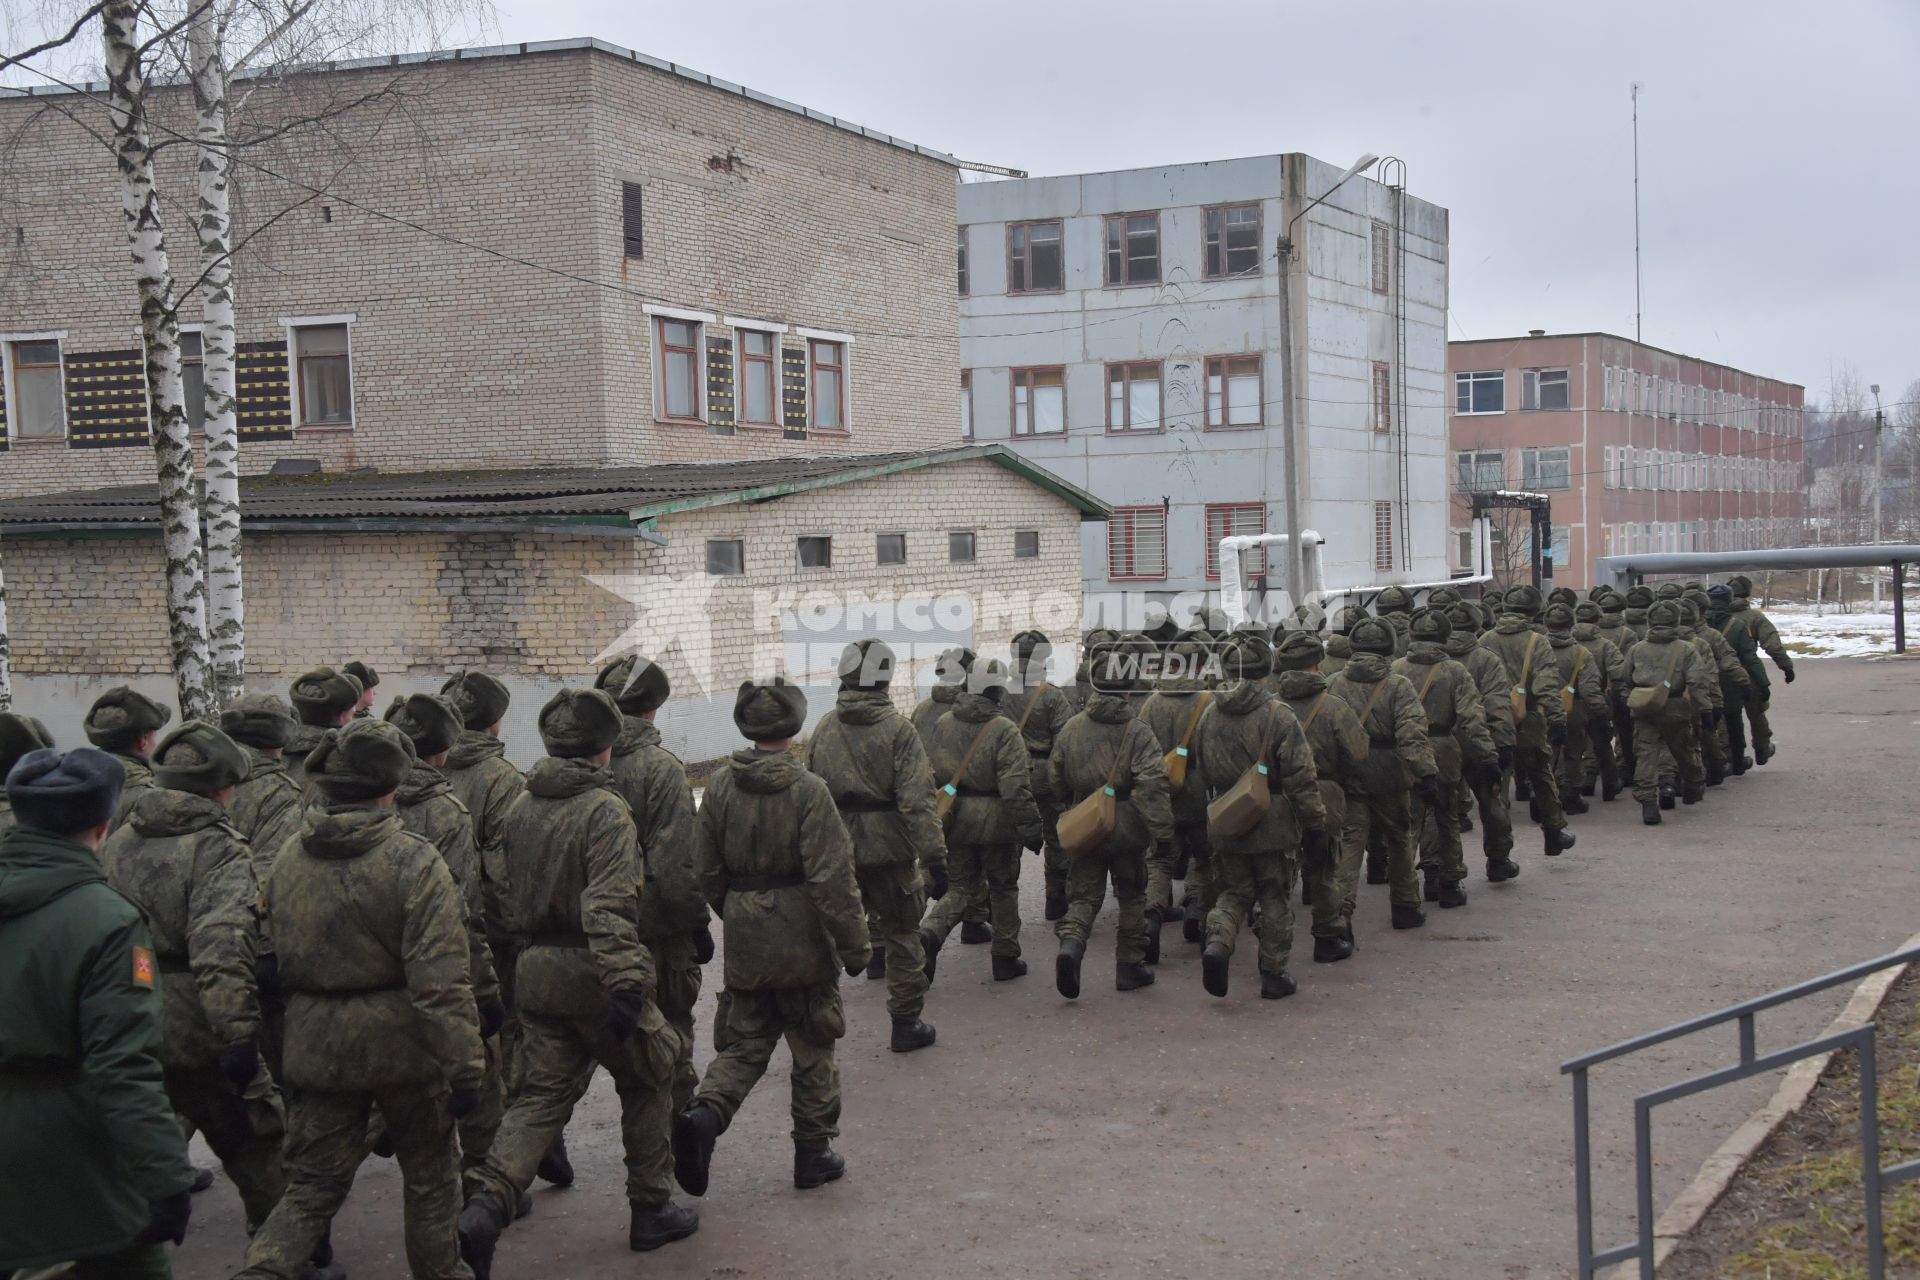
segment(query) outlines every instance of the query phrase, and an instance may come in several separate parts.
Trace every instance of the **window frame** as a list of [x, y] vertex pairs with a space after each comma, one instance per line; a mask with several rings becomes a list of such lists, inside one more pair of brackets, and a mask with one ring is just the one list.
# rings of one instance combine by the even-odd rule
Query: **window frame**
[[[0, 379], [5, 379], [3, 384], [7, 409], [6, 435], [10, 443], [36, 444], [57, 442], [64, 445], [71, 437], [71, 419], [66, 401], [65, 352], [67, 330], [34, 332], [28, 331], [0, 334]], [[58, 434], [24, 435], [19, 432], [21, 400], [19, 394], [17, 369], [18, 359], [17, 347], [24, 344], [50, 343], [56, 346], [56, 382], [58, 390], [61, 429]], [[35, 365], [30, 367], [40, 369], [46, 366]]]
[[[1029, 438], [1064, 437], [1069, 434], [1066, 365], [1040, 365], [1036, 366], [1021, 366], [1010, 369], [1009, 390], [1009, 435], [1015, 438]], [[1060, 427], [1058, 431], [1033, 431], [1033, 392], [1032, 375], [1040, 373], [1058, 373], [1061, 400]], [[1018, 394], [1023, 385], [1027, 392], [1027, 429], [1022, 431], [1020, 423]]]
[[[708, 325], [715, 323], [716, 317], [706, 313], [661, 308], [647, 309], [652, 329], [654, 389], [653, 396], [654, 418], [658, 423], [706, 426], [705, 332]], [[693, 416], [679, 416], [669, 413], [667, 374], [669, 346], [666, 340], [666, 324], [689, 324], [693, 330], [691, 350], [693, 355]], [[674, 346], [671, 350], [678, 351], [684, 349]]]
[[1387, 362], [1374, 360], [1371, 364], [1371, 393], [1373, 413], [1372, 431], [1377, 435], [1391, 435], [1394, 429], [1394, 418], [1392, 388], [1392, 366]]
[[[295, 430], [326, 431], [352, 431], [357, 424], [357, 387], [353, 371], [354, 333], [358, 315], [350, 314], [281, 317], [280, 323], [286, 335], [290, 381], [290, 410]], [[346, 333], [347, 415], [344, 421], [308, 422], [305, 416], [305, 358], [300, 353], [299, 335], [303, 330], [342, 327]], [[332, 359], [337, 357], [329, 355], [321, 358]]]
[[[1040, 559], [1040, 529], [1014, 529], [1013, 558], [1017, 560], [1024, 559]], [[1032, 551], [1022, 553], [1022, 539], [1031, 539]]]
[[1369, 256], [1370, 288], [1375, 295], [1391, 296], [1393, 289], [1392, 271], [1393, 235], [1391, 225], [1379, 219], [1370, 219]]
[[961, 440], [974, 440], [976, 433], [974, 391], [971, 369], [962, 369], [961, 374]]
[[[850, 376], [851, 341], [840, 335], [832, 335], [801, 329], [800, 333], [807, 340], [807, 428], [809, 432], [822, 432], [838, 435], [849, 434], [851, 429]], [[839, 422], [835, 425], [822, 424], [818, 419], [819, 401], [816, 391], [822, 370], [826, 371], [837, 384], [837, 401], [839, 409]], [[820, 364], [819, 355], [822, 348], [832, 348], [840, 354], [838, 364]]]
[[[1573, 404], [1571, 372], [1569, 367], [1552, 366], [1522, 369], [1522, 393], [1520, 409], [1524, 412], [1568, 412], [1576, 408]], [[1557, 406], [1544, 406], [1541, 402], [1541, 391], [1544, 376], [1558, 374], [1565, 393], [1567, 403]]]
[[[1166, 415], [1164, 369], [1163, 362], [1157, 359], [1110, 363], [1104, 366], [1106, 393], [1105, 397], [1106, 415], [1105, 429], [1108, 434], [1125, 435], [1159, 434], [1164, 432]], [[1132, 424], [1132, 391], [1135, 371], [1151, 368], [1159, 410], [1156, 420], [1151, 425], [1137, 426]], [[1120, 423], [1114, 422], [1114, 378], [1116, 373], [1122, 373], [1122, 406], [1127, 421]]]
[[[1566, 445], [1528, 447], [1521, 449], [1522, 489], [1529, 491], [1550, 492], [1561, 492], [1570, 491], [1572, 487], [1571, 447]], [[1564, 455], [1565, 474], [1561, 483], [1549, 486], [1541, 481], [1543, 471], [1541, 454], [1557, 453]]]
[[[703, 554], [703, 567], [705, 575], [711, 577], [747, 576], [745, 545], [745, 538], [739, 537], [705, 538]], [[717, 572], [712, 568], [714, 547], [728, 545], [738, 549], [737, 571], [727, 572]]]
[[[1064, 218], [1050, 218], [1010, 222], [1006, 225], [1005, 238], [1007, 294], [1011, 296], [1060, 294], [1066, 290], [1066, 275]], [[1031, 230], [1036, 227], [1054, 227], [1059, 233], [1056, 240], [1060, 261], [1060, 283], [1052, 288], [1030, 288], [1032, 277], [1032, 241]], [[1014, 247], [1015, 234], [1019, 231], [1027, 232], [1020, 282], [1016, 287]]]
[[[1161, 211], [1157, 209], [1105, 214], [1102, 223], [1102, 285], [1107, 288], [1125, 288], [1160, 285], [1163, 278], [1163, 255]], [[1135, 279], [1133, 275], [1134, 256], [1131, 243], [1135, 233], [1128, 224], [1135, 219], [1150, 219], [1152, 223], [1153, 253], [1152, 278]], [[1119, 254], [1120, 279], [1113, 278], [1113, 255]], [[1117, 225], [1120, 242], [1117, 249], [1111, 244]]]
[[1374, 572], [1379, 573], [1391, 573], [1394, 568], [1394, 555], [1393, 502], [1389, 500], [1374, 500], [1373, 550]]
[[970, 297], [969, 226], [963, 225], [958, 228], [957, 245], [957, 293], [960, 298]]
[[[908, 547], [906, 531], [897, 530], [893, 531], [875, 531], [875, 562], [877, 567], [897, 567], [907, 565]], [[899, 541], [899, 557], [895, 559], [884, 558], [882, 540], [896, 537]]]
[[[829, 571], [833, 568], [832, 534], [800, 534], [795, 536], [796, 570], [804, 572]], [[825, 554], [825, 562], [814, 564], [806, 564], [806, 551], [809, 544], [824, 544]]]
[[[787, 331], [787, 325], [744, 320], [729, 316], [724, 321], [734, 329], [734, 384], [735, 426], [761, 429], [781, 429], [781, 389], [780, 368], [782, 348], [780, 336]], [[747, 381], [750, 363], [764, 366], [768, 381], [770, 418], [762, 420], [748, 417]], [[746, 350], [748, 335], [764, 336], [770, 349], [767, 356], [749, 356]]]
[[[204, 323], [180, 323], [176, 326], [182, 342], [181, 355], [181, 368], [183, 403], [190, 434], [205, 435], [205, 352]], [[190, 366], [200, 369], [200, 424], [195, 426], [192, 408], [192, 393], [188, 385], [187, 371]], [[190, 359], [184, 349], [184, 340], [190, 333], [200, 344], [200, 353]]]
[[[1493, 492], [1505, 486], [1505, 449], [1466, 449], [1454, 451], [1456, 491], [1466, 493]], [[1500, 480], [1492, 489], [1479, 489], [1480, 468], [1489, 461], [1497, 462], [1500, 469]], [[1463, 461], [1468, 468], [1469, 484], [1464, 487], [1460, 486], [1460, 467]]]
[[[1168, 508], [1161, 505], [1146, 504], [1114, 507], [1107, 523], [1107, 580], [1111, 582], [1141, 582], [1164, 581], [1168, 579]], [[1159, 573], [1115, 574], [1115, 533], [1117, 522], [1111, 516], [1127, 516], [1126, 527], [1128, 532], [1127, 555], [1129, 566], [1137, 569], [1139, 557], [1135, 549], [1136, 518], [1142, 513], [1150, 513], [1159, 520]]]
[[[1208, 503], [1203, 508], [1203, 532], [1206, 582], [1223, 581], [1217, 551], [1220, 539], [1229, 536], [1255, 536], [1267, 533], [1268, 514], [1266, 504], [1260, 501]], [[1260, 527], [1256, 530], [1237, 530], [1232, 527], [1234, 515], [1254, 512], [1258, 514]], [[1263, 547], [1258, 552], [1257, 569], [1249, 566], [1244, 577], [1249, 580], [1264, 576], [1268, 568], [1266, 551]], [[1214, 525], [1216, 514], [1221, 518], [1221, 530], [1216, 538]]]
[[[946, 532], [948, 536], [948, 564], [973, 564], [978, 562], [978, 533], [976, 529], [950, 529]], [[966, 539], [967, 553], [964, 557], [956, 556], [956, 540], [960, 538]]]
[[[1202, 397], [1203, 401], [1203, 430], [1257, 430], [1265, 427], [1264, 360], [1258, 351], [1207, 356], [1203, 365]], [[1248, 423], [1235, 423], [1230, 421], [1234, 406], [1231, 396], [1232, 379], [1229, 369], [1231, 363], [1251, 360], [1255, 365], [1256, 399], [1254, 403], [1255, 421]], [[1210, 384], [1217, 364], [1221, 369], [1221, 417], [1215, 418]]]
[[[1203, 279], [1226, 279], [1261, 276], [1264, 272], [1263, 234], [1264, 228], [1264, 207], [1257, 200], [1205, 206], [1202, 211], [1202, 255]], [[1249, 209], [1254, 211], [1253, 264], [1240, 271], [1228, 270], [1231, 249], [1227, 243], [1227, 217], [1234, 212]], [[1218, 237], [1218, 258], [1220, 270], [1216, 271], [1207, 269], [1210, 231], [1207, 224], [1216, 214], [1220, 215], [1220, 229]]]
[[[1454, 416], [1492, 416], [1505, 413], [1505, 369], [1495, 370], [1461, 370], [1455, 372], [1455, 393]], [[1500, 389], [1500, 409], [1459, 408], [1460, 388], [1464, 385], [1468, 388], [1468, 405], [1473, 405], [1475, 397], [1472, 390], [1484, 383], [1496, 383]]]

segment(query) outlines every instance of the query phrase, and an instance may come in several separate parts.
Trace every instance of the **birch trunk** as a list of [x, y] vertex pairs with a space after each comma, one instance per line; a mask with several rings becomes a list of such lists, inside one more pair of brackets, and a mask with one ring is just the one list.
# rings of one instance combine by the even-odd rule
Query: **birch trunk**
[[236, 310], [233, 284], [230, 191], [232, 156], [228, 126], [228, 75], [224, 47], [228, 9], [210, 2], [201, 4], [189, 26], [190, 75], [196, 107], [198, 234], [204, 276], [203, 343], [205, 464], [204, 528], [205, 532], [207, 604], [213, 697], [223, 707], [244, 693], [245, 642], [239, 497], [236, 383]]
[[144, 70], [139, 61], [138, 0], [108, 0], [101, 12], [109, 107], [123, 209], [138, 292], [162, 522], [170, 653], [182, 717], [213, 719], [218, 715], [211, 688], [203, 551], [195, 489], [194, 460], [185, 410], [173, 282], [154, 185], [153, 155], [146, 113]]

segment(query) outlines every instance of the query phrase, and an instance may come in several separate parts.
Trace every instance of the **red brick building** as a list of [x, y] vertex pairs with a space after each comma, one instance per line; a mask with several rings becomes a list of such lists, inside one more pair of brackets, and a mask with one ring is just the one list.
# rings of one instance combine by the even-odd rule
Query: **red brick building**
[[[1744, 550], [1799, 542], [1805, 518], [1803, 387], [1603, 333], [1549, 335], [1537, 330], [1526, 336], [1449, 343], [1454, 564], [1467, 564], [1469, 495], [1478, 489], [1526, 489], [1548, 493], [1553, 500], [1553, 580], [1557, 585], [1588, 586], [1595, 558], [1619, 552]], [[1496, 548], [1495, 566], [1525, 564], [1524, 547]]]

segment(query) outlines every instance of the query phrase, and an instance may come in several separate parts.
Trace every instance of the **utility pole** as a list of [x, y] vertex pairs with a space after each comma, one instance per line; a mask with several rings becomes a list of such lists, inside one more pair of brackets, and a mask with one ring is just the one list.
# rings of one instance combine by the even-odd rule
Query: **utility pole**
[[[1872, 512], [1873, 527], [1871, 541], [1877, 543], [1885, 536], [1882, 521], [1882, 494], [1884, 486], [1883, 459], [1883, 445], [1884, 414], [1881, 402], [1879, 384], [1871, 384], [1870, 389], [1876, 401], [1874, 442], [1875, 460]], [[1873, 572], [1873, 601], [1877, 609], [1881, 601], [1880, 569], [1876, 566]]]
[[1633, 204], [1635, 271], [1635, 342], [1641, 342], [1642, 336], [1641, 240], [1640, 235], [1638, 119], [1637, 110], [1637, 100], [1641, 85], [1636, 81], [1631, 85], [1633, 154]]

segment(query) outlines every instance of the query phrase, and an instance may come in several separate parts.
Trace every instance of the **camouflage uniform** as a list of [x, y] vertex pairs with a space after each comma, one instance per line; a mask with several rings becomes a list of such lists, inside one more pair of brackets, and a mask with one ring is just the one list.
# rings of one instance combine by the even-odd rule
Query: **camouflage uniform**
[[[1326, 816], [1326, 830], [1334, 836], [1344, 830], [1349, 793], [1359, 788], [1370, 745], [1353, 708], [1342, 698], [1333, 695], [1324, 676], [1312, 668], [1324, 652], [1317, 636], [1297, 631], [1284, 637], [1276, 654], [1276, 691], [1301, 725], [1314, 756], [1318, 790]], [[1308, 886], [1316, 960], [1342, 959], [1351, 949], [1326, 945], [1332, 941], [1353, 942], [1346, 898], [1339, 884], [1339, 849], [1330, 845], [1316, 849], [1301, 870]]]
[[1466, 903], [1463, 884], [1467, 874], [1457, 818], [1467, 793], [1465, 780], [1469, 771], [1484, 779], [1497, 768], [1495, 747], [1487, 726], [1484, 700], [1472, 673], [1462, 664], [1448, 657], [1443, 646], [1451, 635], [1451, 625], [1444, 614], [1425, 608], [1411, 618], [1409, 655], [1394, 664], [1393, 671], [1413, 686], [1421, 703], [1436, 766], [1437, 800], [1431, 804], [1417, 799], [1412, 827], [1423, 835], [1419, 862], [1432, 890], [1430, 898], [1444, 907], [1458, 907]]
[[1327, 814], [1317, 783], [1313, 752], [1292, 711], [1270, 693], [1263, 681], [1272, 661], [1266, 640], [1250, 636], [1234, 640], [1227, 657], [1228, 671], [1239, 679], [1224, 685], [1199, 725], [1195, 756], [1207, 792], [1219, 796], [1255, 765], [1265, 765], [1270, 796], [1266, 814], [1250, 829], [1237, 835], [1211, 829], [1210, 838], [1216, 864], [1216, 904], [1207, 919], [1203, 971], [1210, 994], [1225, 996], [1227, 972], [1235, 942], [1251, 908], [1258, 903], [1259, 966], [1263, 996], [1280, 999], [1295, 988], [1288, 967], [1295, 932], [1291, 896], [1304, 842], [1323, 849], [1327, 840]]
[[1735, 600], [1726, 586], [1716, 586], [1710, 590], [1710, 608], [1706, 615], [1706, 626], [1719, 633], [1740, 665], [1745, 677], [1744, 683], [1728, 678], [1722, 678], [1722, 690], [1726, 708], [1724, 719], [1732, 772], [1742, 774], [1756, 762], [1748, 754], [1748, 737], [1746, 729], [1754, 704], [1764, 699], [1768, 686], [1765, 667], [1749, 627], [1736, 613]]
[[1499, 883], [1518, 874], [1518, 865], [1512, 861], [1513, 833], [1507, 775], [1514, 754], [1515, 732], [1509, 681], [1503, 662], [1490, 651], [1481, 647], [1474, 628], [1483, 621], [1477, 609], [1463, 603], [1449, 608], [1449, 621], [1454, 627], [1444, 646], [1447, 655], [1467, 668], [1481, 697], [1484, 716], [1501, 776], [1469, 772], [1465, 780], [1479, 813], [1487, 878]]
[[287, 1191], [250, 1244], [241, 1278], [297, 1278], [342, 1202], [366, 1153], [367, 1127], [375, 1105], [384, 1119], [402, 1171], [407, 1259], [414, 1277], [463, 1279], [471, 1274], [457, 1256], [454, 1224], [461, 1200], [454, 1110], [477, 1104], [486, 1066], [470, 982], [470, 953], [460, 892], [440, 855], [428, 842], [405, 831], [396, 813], [363, 805], [393, 792], [412, 764], [412, 747], [394, 726], [368, 719], [326, 738], [308, 759], [309, 773], [332, 803], [309, 812], [301, 837], [277, 858], [261, 898], [286, 1000]]
[[963, 689], [961, 684], [937, 683], [930, 688], [929, 695], [918, 702], [911, 714], [910, 723], [921, 739], [924, 746], [930, 744], [935, 729], [941, 718], [953, 709]]
[[1572, 608], [1560, 603], [1547, 609], [1545, 619], [1557, 683], [1556, 693], [1567, 722], [1567, 740], [1559, 754], [1555, 781], [1564, 810], [1577, 813], [1588, 810], [1579, 793], [1583, 778], [1583, 746], [1604, 757], [1611, 772], [1610, 728], [1612, 711], [1605, 692], [1605, 667], [1574, 635], [1575, 619]]
[[1596, 775], [1600, 782], [1602, 799], [1614, 799], [1623, 787], [1613, 744], [1617, 728], [1615, 711], [1622, 701], [1621, 688], [1625, 673], [1625, 657], [1613, 641], [1601, 633], [1599, 623], [1602, 614], [1598, 604], [1586, 600], [1576, 607], [1573, 638], [1590, 656], [1588, 661], [1598, 672], [1606, 714], [1588, 717], [1585, 727], [1588, 743], [1587, 749], [1580, 754], [1579, 770], [1575, 780], [1584, 794], [1591, 794]]
[[1369, 618], [1357, 624], [1351, 637], [1355, 653], [1344, 669], [1328, 682], [1330, 690], [1353, 708], [1370, 743], [1358, 790], [1349, 792], [1336, 884], [1347, 917], [1354, 911], [1361, 864], [1377, 865], [1390, 887], [1390, 899], [1395, 927], [1415, 927], [1423, 921], [1410, 814], [1410, 783], [1437, 776], [1437, 768], [1417, 690], [1403, 677], [1394, 674], [1388, 665], [1393, 639], [1390, 626]]
[[280, 755], [297, 726], [291, 713], [277, 697], [268, 693], [243, 696], [221, 714], [221, 729], [244, 748], [249, 762], [248, 772], [235, 791], [230, 807], [232, 824], [248, 839], [257, 876], [264, 880], [281, 848], [298, 835], [305, 817], [306, 800], [301, 788], [290, 776]]
[[[1776, 627], [1750, 600], [1751, 580], [1737, 574], [1726, 583], [1731, 590], [1733, 627], [1745, 629], [1755, 647], [1769, 655], [1789, 685], [1796, 679], [1791, 655], [1781, 641]], [[1756, 763], [1765, 764], [1774, 753], [1768, 713], [1770, 706], [1770, 685], [1761, 667], [1761, 677], [1754, 680], [1749, 692], [1746, 708]]]
[[927, 960], [919, 930], [928, 899], [921, 869], [937, 882], [946, 878], [946, 852], [935, 808], [935, 783], [920, 737], [894, 707], [883, 681], [879, 689], [842, 688], [834, 709], [823, 716], [813, 732], [807, 751], [807, 767], [827, 784], [853, 845], [857, 879], [866, 908], [869, 938], [885, 944], [889, 1015], [896, 1026], [918, 1023], [928, 989]]
[[[1182, 785], [1171, 790], [1170, 801], [1173, 819], [1173, 841], [1169, 859], [1150, 856], [1148, 874], [1148, 912], [1161, 911], [1171, 905], [1171, 884], [1176, 869], [1184, 864], [1183, 911], [1201, 918], [1212, 909], [1217, 888], [1212, 879], [1206, 816], [1208, 794], [1190, 757]], [[1190, 756], [1199, 721], [1212, 696], [1198, 679], [1183, 678], [1163, 682], [1144, 702], [1137, 716], [1152, 730], [1164, 756], [1177, 752]], [[1200, 646], [1187, 641], [1184, 651], [1190, 656], [1200, 656]], [[1198, 922], [1188, 933], [1198, 937]]]
[[1070, 857], [1057, 839], [1057, 820], [1070, 803], [1056, 789], [1049, 762], [1060, 733], [1077, 712], [1067, 692], [1042, 680], [1022, 681], [1010, 688], [1000, 704], [1000, 714], [1023, 726], [1035, 803], [1041, 815], [1044, 834], [1043, 864], [1046, 889], [1047, 919], [1056, 919], [1055, 910], [1062, 907], [1069, 892]]
[[[1735, 671], [1743, 679], [1745, 674], [1718, 633], [1701, 627], [1701, 612], [1683, 597], [1671, 600], [1679, 614], [1678, 634], [1691, 643], [1712, 675], [1695, 687], [1696, 743], [1700, 753], [1705, 781], [1710, 786], [1720, 786], [1726, 775], [1726, 742], [1722, 727], [1726, 705], [1720, 682]], [[1725, 653], [1724, 662], [1709, 636], [1720, 641]]]
[[171, 720], [172, 711], [127, 686], [116, 686], [103, 693], [88, 710], [83, 727], [89, 742], [118, 759], [127, 773], [119, 807], [109, 826], [110, 834], [124, 824], [141, 795], [154, 786], [148, 759], [137, 751], [137, 745], [148, 734], [156, 732]]
[[1410, 622], [1414, 604], [1413, 596], [1405, 588], [1395, 585], [1384, 589], [1374, 598], [1374, 609], [1378, 619], [1390, 625], [1394, 633], [1393, 658], [1399, 659], [1406, 656], [1411, 644]]
[[[910, 721], [924, 748], [930, 750], [934, 731], [940, 720], [953, 709], [976, 657], [971, 649], [955, 648], [943, 652], [936, 661], [936, 683], [929, 689], [929, 695], [918, 702], [911, 713]], [[989, 891], [983, 880], [974, 899], [964, 903], [962, 941], [971, 943], [991, 940]], [[875, 956], [867, 976], [871, 978], [884, 977], [885, 949], [876, 943]]]
[[672, 1204], [666, 1175], [670, 1153], [660, 1140], [671, 1120], [673, 1076], [684, 1046], [681, 1035], [665, 1018], [656, 1000], [656, 969], [639, 933], [643, 869], [633, 817], [610, 772], [594, 758], [611, 749], [624, 726], [621, 712], [605, 690], [563, 689], [540, 711], [540, 732], [549, 756], [536, 764], [503, 824], [506, 912], [516, 935], [516, 996], [521, 1023], [524, 1081], [512, 1100], [486, 1163], [468, 1177], [469, 1205], [461, 1220], [463, 1247], [483, 1258], [564, 1129], [598, 1064], [608, 1071], [618, 1095], [633, 1248], [654, 1248], [693, 1233], [699, 1221], [692, 1211]]
[[176, 1111], [205, 1137], [241, 1195], [249, 1224], [264, 1222], [287, 1187], [279, 1151], [285, 1121], [276, 1089], [260, 1069], [257, 1041], [261, 1027], [254, 972], [257, 933], [254, 910], [260, 892], [245, 839], [229, 822], [227, 812], [211, 795], [235, 784], [247, 766], [242, 749], [210, 725], [193, 720], [180, 727], [156, 751], [162, 782], [194, 790], [151, 788], [142, 795], [124, 824], [105, 842], [99, 858], [110, 883], [143, 911], [152, 933], [161, 991], [163, 1039], [159, 1051], [167, 1093]]
[[1524, 699], [1528, 712], [1516, 725], [1514, 765], [1518, 780], [1526, 786], [1544, 834], [1545, 847], [1552, 855], [1572, 846], [1554, 774], [1553, 752], [1567, 741], [1566, 718], [1558, 695], [1559, 685], [1549, 643], [1532, 625], [1539, 608], [1539, 592], [1523, 584], [1506, 593], [1503, 613], [1493, 630], [1480, 638], [1480, 645], [1500, 658], [1506, 669], [1510, 692]]
[[1662, 602], [1649, 610], [1649, 633], [1629, 651], [1627, 679], [1634, 690], [1666, 684], [1670, 692], [1665, 708], [1658, 716], [1636, 719], [1634, 794], [1643, 806], [1643, 817], [1650, 825], [1660, 822], [1658, 809], [1671, 806], [1670, 780], [1677, 774], [1691, 803], [1702, 796], [1704, 777], [1695, 742], [1696, 716], [1691, 695], [1713, 678], [1713, 671], [1694, 646], [1677, 633], [1678, 611], [1671, 603]]
[[1630, 785], [1633, 772], [1633, 722], [1626, 705], [1625, 667], [1628, 649], [1638, 639], [1625, 625], [1625, 598], [1610, 590], [1599, 601], [1600, 616], [1597, 625], [1597, 634], [1612, 645], [1618, 654], [1618, 664], [1612, 668], [1609, 691], [1612, 713], [1617, 770], [1623, 786]]
[[[33, 750], [53, 747], [51, 735], [42, 722], [33, 717], [10, 712], [0, 712], [0, 784], [18, 761]], [[0, 785], [0, 836], [14, 826], [11, 802]]]
[[318, 667], [296, 679], [290, 688], [289, 699], [299, 723], [283, 751], [283, 760], [292, 779], [312, 798], [307, 771], [307, 758], [321, 743], [328, 729], [342, 726], [362, 703], [364, 689], [359, 680], [350, 674], [330, 667]]
[[[704, 1194], [712, 1146], [765, 1071], [782, 1037], [792, 1056], [790, 1079], [796, 1186], [809, 1187], [840, 1177], [845, 1164], [829, 1146], [838, 1133], [841, 1097], [834, 1045], [847, 1029], [838, 983], [840, 970], [854, 975], [864, 969], [872, 949], [855, 875], [854, 850], [828, 786], [788, 750], [763, 751], [757, 746], [736, 753], [710, 780], [696, 821], [695, 868], [707, 901], [723, 921], [725, 986], [716, 1006], [713, 1058], [693, 1102], [674, 1120], [675, 1177], [690, 1194]], [[743, 685], [734, 705], [735, 724], [755, 744], [783, 742], [799, 734], [806, 711], [804, 691], [779, 679]]]

